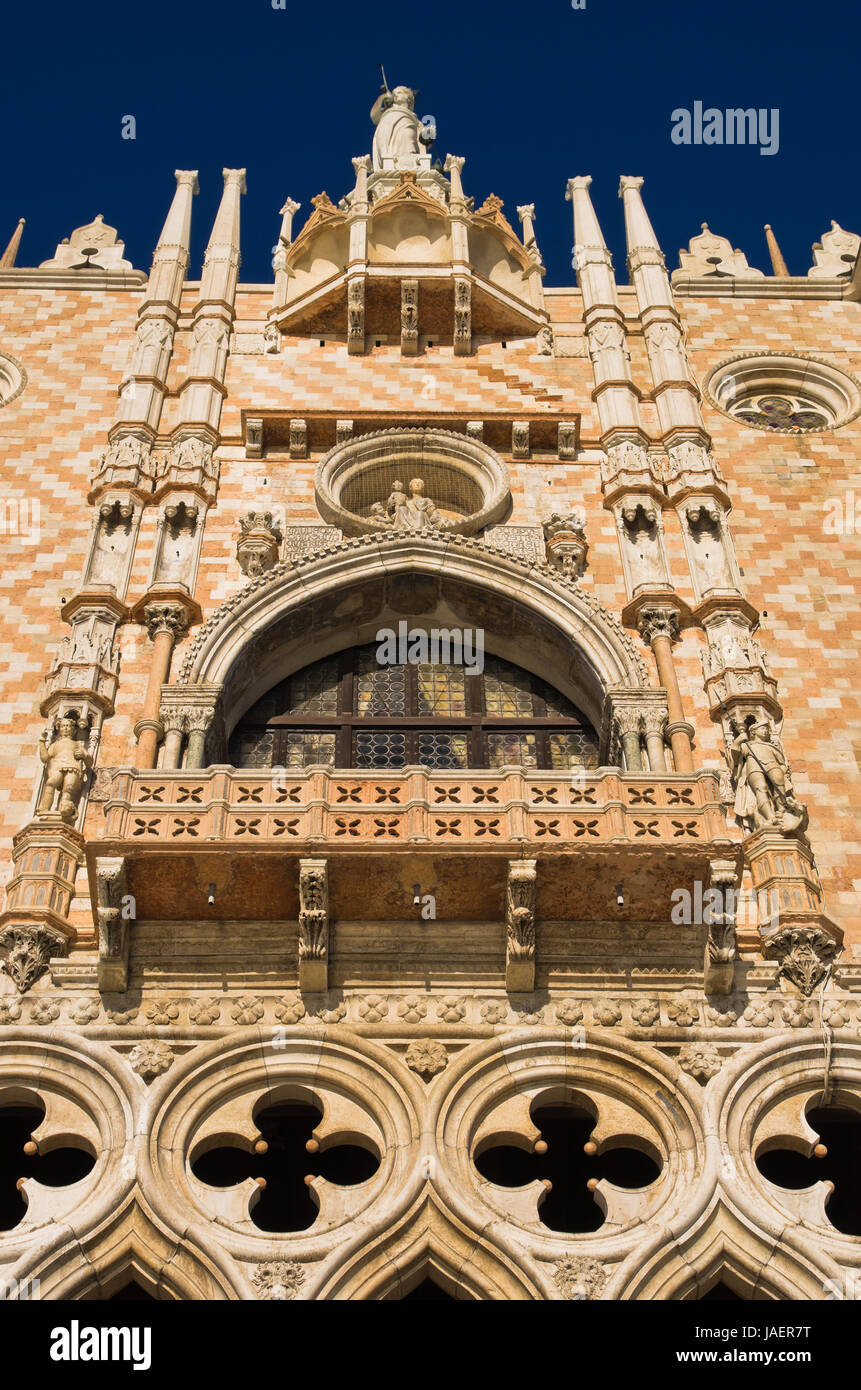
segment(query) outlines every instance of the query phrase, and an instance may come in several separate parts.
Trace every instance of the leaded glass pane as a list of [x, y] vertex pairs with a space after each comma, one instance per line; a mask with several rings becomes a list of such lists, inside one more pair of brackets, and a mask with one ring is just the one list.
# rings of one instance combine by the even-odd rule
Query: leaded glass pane
[[370, 730], [355, 732], [353, 738], [353, 765], [357, 767], [378, 768], [395, 768], [404, 766], [406, 762], [406, 733], [399, 731]]
[[486, 711], [488, 715], [510, 718], [517, 717], [531, 717], [533, 713], [532, 694], [532, 683], [528, 674], [493, 658], [488, 658], [485, 665], [484, 680]]
[[509, 765], [528, 767], [537, 767], [537, 752], [535, 735], [531, 733], [513, 732], [488, 733], [487, 738], [489, 767], [498, 767]]
[[245, 728], [238, 731], [230, 741], [230, 759], [233, 766], [248, 768], [264, 768], [273, 766], [274, 742], [274, 732], [270, 730]]
[[417, 669], [418, 715], [436, 714], [448, 717], [465, 716], [467, 711], [465, 673], [463, 668], [449, 665], [419, 665]]
[[288, 683], [287, 705], [284, 712], [290, 714], [336, 715], [338, 711], [339, 676], [337, 658], [326, 658], [295, 674]]
[[598, 760], [596, 739], [586, 730], [552, 733], [548, 735], [550, 766], [555, 769], [564, 769], [581, 766], [588, 767], [596, 767]]
[[376, 659], [376, 648], [359, 652], [357, 679], [356, 714], [372, 717], [383, 717], [387, 715], [402, 715], [406, 714], [406, 667], [380, 665]]
[[468, 737], [466, 733], [450, 732], [421, 732], [418, 736], [418, 763], [423, 766], [438, 769], [459, 769], [468, 767]]
[[303, 767], [318, 764], [334, 766], [335, 758], [336, 736], [334, 732], [325, 732], [309, 730], [292, 730], [286, 733], [284, 766], [292, 768]]
[[544, 698], [547, 716], [572, 719], [578, 718], [578, 711], [567, 698], [542, 682], [541, 687], [541, 694]]

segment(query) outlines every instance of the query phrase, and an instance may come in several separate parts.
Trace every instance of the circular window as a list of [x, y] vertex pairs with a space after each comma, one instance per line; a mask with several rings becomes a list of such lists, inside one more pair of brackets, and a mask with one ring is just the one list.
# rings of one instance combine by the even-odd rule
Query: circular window
[[434, 429], [395, 429], [376, 432], [337, 445], [320, 460], [315, 479], [315, 493], [321, 516], [349, 536], [391, 531], [439, 530], [470, 536], [504, 517], [511, 501], [508, 471], [501, 459], [485, 444], [462, 435]]
[[0, 353], [0, 407], [7, 405], [22, 393], [27, 382], [27, 375], [21, 362], [10, 354]]
[[705, 394], [710, 403], [729, 417], [753, 428], [781, 434], [804, 434], [836, 429], [861, 412], [861, 389], [855, 379], [825, 362], [807, 355], [775, 353], [746, 354], [724, 361], [708, 377], [705, 384]]

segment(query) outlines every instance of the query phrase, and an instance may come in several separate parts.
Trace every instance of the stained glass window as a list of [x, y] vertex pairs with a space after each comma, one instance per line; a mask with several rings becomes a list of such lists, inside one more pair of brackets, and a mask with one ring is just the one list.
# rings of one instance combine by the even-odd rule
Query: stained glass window
[[229, 758], [236, 767], [301, 767], [316, 764], [384, 770], [419, 765], [436, 770], [513, 766], [560, 769], [598, 765], [598, 741], [594, 730], [569, 699], [540, 678], [495, 656], [486, 656], [483, 672], [460, 664], [379, 664], [376, 645], [350, 649], [306, 667], [269, 691], [239, 722], [229, 742]]

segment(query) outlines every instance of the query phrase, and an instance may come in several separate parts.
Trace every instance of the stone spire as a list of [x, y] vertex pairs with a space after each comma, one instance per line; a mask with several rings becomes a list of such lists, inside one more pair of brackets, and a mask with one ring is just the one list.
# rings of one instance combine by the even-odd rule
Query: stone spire
[[175, 175], [177, 186], [154, 255], [144, 303], [157, 302], [166, 303], [178, 309], [181, 291], [188, 267], [191, 226], [192, 200], [199, 190], [197, 171], [176, 170]]
[[788, 277], [790, 274], [775, 235], [770, 224], [765, 224], [764, 230], [774, 276]]
[[233, 305], [240, 261], [240, 197], [246, 192], [245, 170], [224, 169], [223, 173], [224, 183], [223, 193], [205, 255], [198, 309], [204, 304], [220, 301]]
[[153, 439], [158, 429], [165, 395], [168, 370], [189, 257], [192, 197], [198, 192], [197, 171], [175, 171], [176, 190], [156, 247], [144, 298], [139, 308], [135, 342], [127, 375], [122, 387], [116, 427], [111, 431], [111, 441], [129, 433]]
[[222, 385], [226, 368], [229, 337], [234, 317], [234, 302], [240, 262], [240, 199], [246, 188], [244, 169], [235, 170], [225, 169], [223, 193], [205, 255], [199, 297], [193, 312], [192, 341], [188, 375], [180, 394], [181, 437], [199, 433], [215, 442], [222, 404]]
[[629, 274], [637, 294], [638, 306], [648, 353], [662, 435], [668, 444], [675, 441], [674, 431], [683, 431], [683, 436], [707, 447], [709, 440], [704, 430], [696, 392], [688, 367], [681, 324], [660, 246], [646, 211], [641, 194], [643, 178], [624, 176], [620, 180], [619, 195], [623, 200], [628, 254], [627, 261]]
[[586, 334], [596, 382], [596, 397], [602, 433], [602, 445], [608, 447], [624, 439], [643, 445], [646, 439], [641, 426], [637, 394], [632, 380], [622, 312], [620, 308], [611, 258], [594, 210], [589, 192], [591, 176], [581, 176], [568, 180], [566, 198], [572, 202], [574, 231], [574, 265], [583, 297]]
[[5, 250], [0, 258], [0, 269], [9, 269], [14, 267], [19, 246], [25, 224], [25, 218], [20, 218], [16, 228]]

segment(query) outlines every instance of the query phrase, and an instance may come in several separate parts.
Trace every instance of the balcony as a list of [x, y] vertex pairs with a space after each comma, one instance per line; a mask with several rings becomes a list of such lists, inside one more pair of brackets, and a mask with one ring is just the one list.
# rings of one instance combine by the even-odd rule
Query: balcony
[[[708, 863], [733, 847], [715, 774], [705, 770], [693, 775], [622, 773], [617, 768], [557, 773], [511, 767], [437, 772], [417, 767], [386, 771], [323, 768], [253, 771], [219, 766], [197, 772], [117, 770], [101, 825], [87, 847], [92, 886], [98, 857], [124, 857], [140, 915], [160, 918], [197, 916], [236, 919], [296, 919], [298, 860], [306, 856], [328, 858], [334, 914], [353, 920], [392, 920], [405, 917], [404, 884], [433, 882], [439, 918], [479, 920], [502, 911], [507, 861], [523, 857], [539, 861], [538, 914], [548, 920], [619, 919], [616, 884], [624, 883], [625, 918], [668, 922], [673, 889], [708, 879]], [[216, 908], [206, 902], [209, 884], [217, 885]]]

